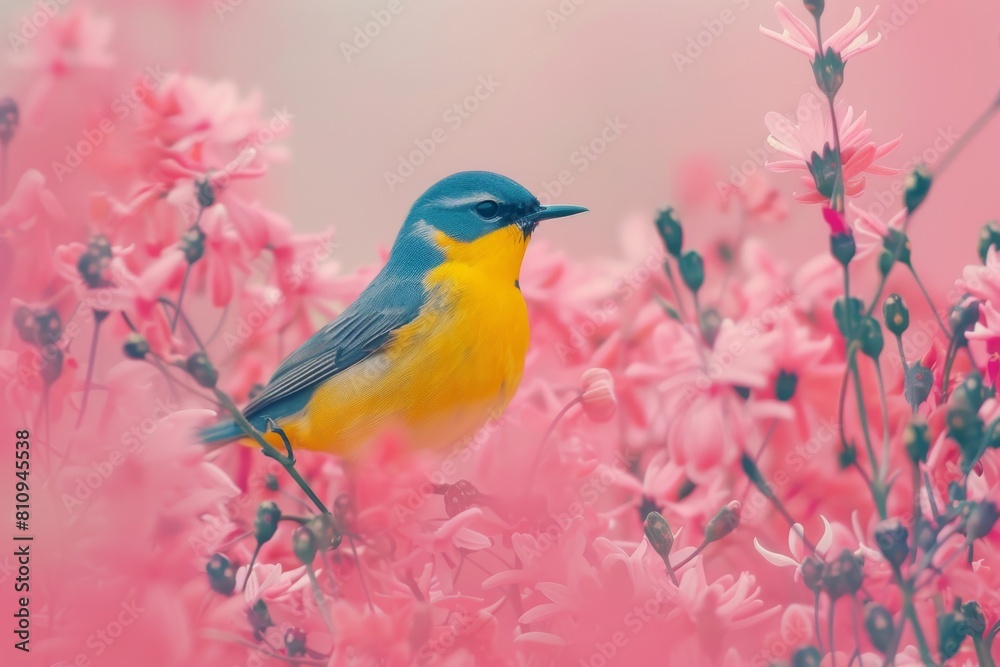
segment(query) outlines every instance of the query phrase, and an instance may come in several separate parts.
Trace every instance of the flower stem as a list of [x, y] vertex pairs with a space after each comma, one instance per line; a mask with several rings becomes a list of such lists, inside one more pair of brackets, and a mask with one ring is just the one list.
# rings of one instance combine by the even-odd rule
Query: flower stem
[[975, 136], [986, 126], [993, 116], [1000, 108], [1000, 93], [994, 100], [981, 114], [940, 160], [933, 172], [935, 177], [939, 177], [944, 170]]
[[908, 266], [915, 282], [929, 306], [941, 330], [947, 337], [951, 337], [951, 332], [942, 320], [934, 303], [912, 264]]
[[75, 428], [79, 429], [85, 416], [87, 406], [92, 384], [100, 331], [102, 324], [108, 316], [108, 312], [94, 310], [94, 328], [92, 336], [83, 396]]

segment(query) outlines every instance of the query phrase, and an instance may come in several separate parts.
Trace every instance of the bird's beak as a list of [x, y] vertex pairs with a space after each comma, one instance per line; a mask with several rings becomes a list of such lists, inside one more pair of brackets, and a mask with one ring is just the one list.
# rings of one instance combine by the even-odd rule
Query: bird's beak
[[568, 205], [551, 205], [547, 206], [542, 206], [537, 210], [527, 215], [516, 223], [521, 230], [526, 238], [531, 235], [539, 222], [545, 220], [570, 216], [585, 212], [590, 210], [584, 207]]
[[568, 205], [551, 205], [549, 206], [543, 206], [535, 213], [531, 216], [535, 222], [545, 220], [570, 216], [589, 211], [584, 207]]

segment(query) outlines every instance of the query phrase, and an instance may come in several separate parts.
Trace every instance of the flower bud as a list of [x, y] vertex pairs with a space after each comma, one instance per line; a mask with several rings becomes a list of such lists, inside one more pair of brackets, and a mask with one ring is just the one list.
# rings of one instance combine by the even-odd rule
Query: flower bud
[[5, 96], [0, 99], [0, 144], [6, 145], [12, 140], [15, 135], [19, 125], [19, 107], [14, 99], [8, 96]]
[[961, 300], [952, 307], [949, 316], [949, 321], [955, 333], [968, 331], [975, 326], [979, 319], [980, 302], [974, 298], [968, 297]]
[[834, 150], [829, 143], [825, 143], [822, 155], [814, 151], [811, 155], [808, 167], [818, 192], [832, 201], [837, 193], [835, 191], [840, 173], [840, 162]]
[[981, 639], [987, 627], [987, 621], [982, 607], [979, 602], [972, 600], [961, 605], [961, 612], [966, 622], [966, 629], [968, 634], [975, 639]]
[[985, 224], [980, 230], [977, 247], [978, 255], [983, 263], [986, 263], [989, 251], [991, 249], [1000, 247], [1000, 225], [994, 220]]
[[656, 221], [656, 225], [660, 235], [669, 254], [676, 258], [680, 256], [683, 243], [683, 229], [679, 221], [674, 217], [672, 207], [658, 213]]
[[934, 378], [930, 370], [922, 362], [917, 361], [905, 369], [904, 395], [912, 409], [914, 410], [926, 401], [933, 387]]
[[908, 214], [912, 214], [924, 201], [931, 187], [933, 178], [926, 166], [922, 165], [918, 165], [907, 177], [905, 184], [904, 201]]
[[299, 526], [294, 532], [292, 538], [293, 551], [299, 561], [305, 565], [311, 565], [318, 551], [317, 541], [316, 537], [310, 528], [306, 526]]
[[738, 527], [740, 522], [741, 506], [741, 502], [733, 500], [725, 506], [711, 519], [707, 523], [705, 529], [705, 544], [719, 540], [728, 535]]
[[792, 667], [820, 667], [822, 660], [821, 655], [817, 649], [811, 646], [807, 646], [795, 650], [792, 657]]
[[200, 386], [207, 388], [215, 388], [218, 378], [218, 372], [211, 363], [206, 354], [202, 352], [196, 352], [189, 356], [185, 363], [185, 367], [187, 371], [195, 380]]
[[859, 326], [861, 321], [864, 316], [864, 305], [860, 300], [854, 297], [846, 299], [842, 296], [835, 298], [833, 308], [833, 312], [835, 320], [842, 335], [846, 338], [851, 338], [854, 330]]
[[704, 283], [704, 264], [701, 255], [696, 251], [691, 250], [685, 253], [679, 257], [678, 263], [681, 276], [686, 286], [694, 293], [698, 291]]
[[795, 373], [791, 373], [781, 370], [775, 382], [775, 397], [780, 401], [786, 402], [790, 400], [794, 397], [797, 387], [798, 378]]
[[272, 501], [264, 501], [258, 506], [254, 522], [254, 535], [258, 544], [262, 544], [270, 540], [274, 535], [277, 530], [278, 524], [281, 517], [281, 512], [277, 504]]
[[57, 343], [63, 334], [63, 329], [60, 315], [54, 308], [44, 308], [34, 312], [34, 316], [37, 328], [35, 332], [35, 343], [40, 346], [53, 345]]
[[895, 336], [900, 336], [908, 329], [910, 320], [908, 308], [900, 295], [895, 293], [887, 297], [883, 304], [883, 315], [886, 327]]
[[827, 564], [823, 578], [824, 587], [832, 600], [836, 600], [844, 595], [852, 595], [860, 589], [863, 583], [863, 559], [856, 556], [848, 549], [844, 549], [837, 559]]
[[265, 631], [274, 625], [270, 616], [268, 608], [263, 599], [258, 599], [246, 612], [246, 616], [249, 623], [255, 634], [259, 636]]
[[321, 550], [336, 549], [341, 543], [342, 539], [342, 535], [337, 528], [336, 523], [332, 516], [325, 514], [320, 514], [315, 517], [307, 524], [309, 529], [315, 538], [317, 550]]
[[898, 568], [906, 559], [909, 554], [908, 537], [908, 531], [898, 519], [891, 518], [882, 521], [875, 527], [875, 537], [878, 548], [889, 563]]
[[193, 264], [199, 260], [204, 254], [206, 237], [204, 233], [200, 228], [196, 226], [184, 233], [181, 239], [180, 246], [188, 263]]
[[965, 533], [969, 541], [985, 537], [991, 532], [1000, 515], [996, 506], [990, 501], [983, 501], [974, 503], [966, 521]]
[[265, 477], [265, 488], [270, 491], [275, 491], [279, 490], [279, 481], [276, 475], [272, 474], [267, 474]]
[[939, 649], [941, 658], [947, 660], [953, 657], [958, 653], [967, 634], [967, 628], [964, 617], [960, 612], [953, 611], [940, 614], [938, 618]]
[[859, 331], [859, 337], [862, 352], [871, 358], [877, 360], [884, 348], [884, 340], [880, 323], [872, 317], [868, 316], [861, 320]]
[[654, 511], [647, 514], [644, 523], [644, 532], [650, 544], [656, 553], [661, 557], [668, 567], [670, 566], [668, 557], [674, 543], [674, 536], [668, 523], [665, 519], [659, 512]]
[[879, 257], [879, 268], [880, 272], [883, 277], [887, 275], [896, 261], [900, 262], [905, 266], [911, 266], [911, 244], [909, 238], [902, 232], [893, 228], [889, 228], [888, 234], [883, 240], [883, 248]]
[[821, 16], [824, 10], [825, 3], [824, 0], [804, 0], [804, 5], [809, 12], [818, 20]]
[[127, 336], [123, 346], [123, 351], [126, 357], [137, 360], [143, 360], [150, 351], [150, 347], [148, 342], [145, 337], [138, 333], [133, 332]]
[[585, 371], [580, 380], [581, 390], [581, 405], [586, 415], [595, 422], [607, 422], [614, 417], [617, 405], [614, 388], [614, 381], [610, 372], [602, 368], [593, 368]]
[[285, 632], [283, 639], [287, 654], [292, 657], [304, 656], [306, 654], [307, 638], [307, 634], [304, 629], [297, 627], [290, 627]]
[[38, 322], [33, 311], [27, 306], [21, 305], [16, 310], [13, 317], [13, 324], [19, 335], [24, 342], [30, 345], [36, 345], [38, 340]]
[[215, 591], [226, 596], [231, 595], [235, 588], [236, 580], [236, 571], [229, 559], [224, 555], [220, 553], [215, 553], [208, 560], [205, 567], [211, 588]]
[[479, 505], [482, 499], [480, 492], [473, 484], [466, 480], [462, 479], [450, 485], [444, 494], [444, 504], [447, 516], [451, 518], [470, 508]]
[[864, 612], [864, 624], [869, 637], [873, 645], [884, 654], [891, 648], [895, 632], [893, 616], [882, 604], [872, 602], [866, 606]]
[[823, 577], [826, 565], [821, 559], [814, 555], [808, 555], [801, 561], [801, 571], [804, 585], [810, 590], [817, 593], [823, 587]]
[[197, 200], [201, 208], [208, 208], [215, 204], [216, 198], [214, 189], [211, 183], [207, 179], [196, 182], [197, 194]]
[[818, 88], [830, 98], [834, 97], [842, 86], [844, 78], [844, 62], [841, 55], [830, 47], [823, 55], [818, 54], [812, 64], [815, 78]]
[[929, 430], [927, 425], [923, 420], [910, 422], [905, 428], [903, 434], [903, 442], [910, 459], [915, 463], [926, 462], [930, 446], [929, 434]]

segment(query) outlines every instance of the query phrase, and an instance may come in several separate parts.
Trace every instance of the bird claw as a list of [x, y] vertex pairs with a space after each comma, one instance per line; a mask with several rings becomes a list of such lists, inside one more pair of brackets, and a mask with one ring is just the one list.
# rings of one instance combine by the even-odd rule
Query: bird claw
[[285, 432], [272, 418], [268, 417], [266, 422], [269, 433], [276, 433], [282, 440], [285, 446], [288, 459], [291, 464], [295, 464], [295, 458], [292, 446]]

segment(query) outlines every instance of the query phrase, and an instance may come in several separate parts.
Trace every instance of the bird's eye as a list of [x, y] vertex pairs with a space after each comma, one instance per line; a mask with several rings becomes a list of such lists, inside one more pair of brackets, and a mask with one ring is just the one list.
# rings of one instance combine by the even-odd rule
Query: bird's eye
[[499, 204], [495, 201], [491, 200], [485, 200], [476, 205], [476, 211], [483, 219], [492, 219], [498, 216], [500, 208]]

